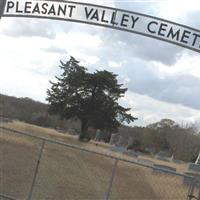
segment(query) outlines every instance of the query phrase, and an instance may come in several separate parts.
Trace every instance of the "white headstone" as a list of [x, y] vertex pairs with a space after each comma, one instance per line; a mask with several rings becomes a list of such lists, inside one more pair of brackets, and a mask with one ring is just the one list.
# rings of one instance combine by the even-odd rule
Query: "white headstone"
[[123, 145], [124, 138], [121, 136], [120, 136], [118, 141], [117, 144], [119, 146]]
[[149, 166], [153, 166], [154, 164], [154, 162], [146, 159], [138, 159], [137, 161], [138, 163], [143, 164]]
[[188, 170], [191, 171], [197, 172], [200, 173], [200, 165], [199, 164], [191, 163], [190, 163], [188, 167]]
[[101, 139], [101, 133], [100, 129], [97, 129], [95, 139], [95, 141], [100, 141]]
[[133, 145], [134, 139], [133, 137], [129, 137], [128, 140], [128, 147]]
[[176, 172], [176, 168], [170, 166], [157, 164], [154, 164], [153, 172], [167, 173], [170, 172]]
[[114, 145], [117, 141], [117, 134], [112, 134], [110, 140], [109, 144], [112, 145]]

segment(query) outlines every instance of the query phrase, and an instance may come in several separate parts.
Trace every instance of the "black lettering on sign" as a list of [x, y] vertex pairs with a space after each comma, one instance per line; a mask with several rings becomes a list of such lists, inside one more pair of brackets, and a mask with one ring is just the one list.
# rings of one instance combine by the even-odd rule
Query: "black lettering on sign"
[[88, 8], [86, 6], [85, 9], [86, 18], [89, 19], [90, 16], [94, 9], [93, 8], [88, 11]]
[[134, 28], [136, 23], [139, 19], [139, 17], [134, 18], [134, 16], [131, 16], [132, 21], [132, 25], [131, 28]]
[[61, 14], [61, 13], [65, 16], [66, 15], [67, 5], [65, 3], [64, 8], [60, 5], [59, 4], [58, 11], [57, 15], [60, 16]]
[[48, 4], [47, 3], [43, 3], [42, 5], [42, 9], [41, 13], [43, 14], [47, 14], [47, 10]]
[[166, 28], [168, 25], [164, 23], [161, 23], [158, 31], [158, 35], [163, 36], [165, 36], [165, 33], [167, 29]]
[[19, 7], [19, 2], [16, 2], [16, 13], [23, 13], [23, 10], [20, 10]]
[[[193, 33], [194, 38], [193, 41], [192, 46], [195, 46], [197, 39], [198, 38], [200, 38], [200, 35], [195, 33]], [[200, 49], [200, 46], [199, 47]]]
[[127, 22], [129, 21], [129, 18], [130, 16], [126, 14], [123, 14], [122, 17], [120, 25], [124, 27], [127, 27], [128, 26], [127, 23], [124, 22]]
[[96, 19], [98, 22], [99, 20], [99, 16], [97, 8], [91, 17], [91, 20]]
[[10, 1], [7, 2], [7, 7], [6, 12], [9, 12], [10, 9], [14, 8], [15, 5], [14, 2]]
[[115, 21], [116, 17], [116, 12], [114, 12], [112, 13], [111, 22], [109, 22], [113, 25], [118, 25], [118, 22]]
[[68, 5], [69, 9], [70, 7], [69, 17], [72, 17], [74, 7], [75, 9], [76, 7], [77, 6]]
[[35, 4], [37, 5], [35, 5], [33, 10], [32, 11], [33, 14], [38, 13], [36, 14], [40, 14], [40, 9], [38, 3]]
[[[162, 19], [134, 12], [108, 7], [89, 4], [85, 4], [77, 2], [50, 0], [0, 0], [0, 17], [22, 17], [45, 18], [51, 19], [53, 18], [57, 19], [89, 24], [93, 22], [92, 24], [99, 26], [103, 26], [116, 29], [130, 32], [138, 34], [145, 36], [154, 38], [178, 45], [192, 50], [200, 53], [200, 30], [192, 28], [179, 24]], [[72, 17], [74, 19], [67, 19]]]
[[174, 31], [172, 27], [171, 27], [167, 35], [167, 38], [171, 38], [174, 39], [175, 37], [176, 41], [179, 41], [180, 31], [180, 29], [178, 29], [175, 33]]
[[53, 3], [50, 9], [49, 8], [48, 15], [52, 14], [55, 15], [56, 15], [54, 4]]
[[107, 11], [103, 10], [101, 20], [103, 22], [108, 23], [108, 20], [105, 19], [105, 12]]
[[189, 41], [185, 39], [189, 39], [189, 37], [191, 33], [190, 31], [184, 30], [184, 31], [181, 38], [181, 42], [185, 43], [186, 45], [188, 42]]
[[158, 22], [154, 21], [150, 22], [147, 26], [148, 31], [151, 33], [155, 34], [156, 33], [155, 29], [156, 28], [152, 29], [152, 25], [158, 25]]
[[28, 14], [32, 12], [28, 9], [31, 9], [31, 6], [32, 2], [25, 2], [25, 5], [24, 12]]

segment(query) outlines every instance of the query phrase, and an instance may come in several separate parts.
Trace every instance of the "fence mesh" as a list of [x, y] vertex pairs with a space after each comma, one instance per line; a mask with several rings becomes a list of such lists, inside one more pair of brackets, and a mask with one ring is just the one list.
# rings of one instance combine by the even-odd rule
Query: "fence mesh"
[[156, 172], [152, 169], [147, 168], [120, 161], [117, 168], [116, 175], [112, 191], [111, 199], [146, 199], [159, 200], [161, 199], [165, 200], [174, 199], [187, 199], [188, 186], [183, 184], [183, 177], [181, 177], [162, 172]]
[[30, 188], [37, 160], [39, 149], [41, 142], [40, 140], [35, 139], [25, 136], [13, 133], [9, 131], [0, 131], [0, 140], [1, 164], [0, 169], [1, 173], [0, 182], [1, 183], [0, 188], [0, 193], [5, 194], [9, 196], [12, 196], [18, 199], [26, 199], [30, 190]]
[[[1, 129], [0, 134], [0, 199], [18, 199], [23, 200], [27, 199], [40, 200], [96, 200], [100, 199], [153, 200], [184, 200], [200, 199], [200, 185], [196, 184], [193, 188], [194, 179], [189, 185], [187, 179], [182, 175], [174, 173], [172, 174], [157, 170], [153, 167], [147, 167], [126, 161], [119, 158], [105, 155], [101, 155], [91, 151], [83, 151], [77, 148], [57, 143], [43, 138], [31, 137], [10, 131]], [[44, 141], [44, 146], [41, 145]], [[36, 170], [38, 165], [38, 171]], [[34, 177], [36, 178], [34, 182]]]
[[33, 195], [33, 199], [47, 199], [51, 200], [60, 199], [103, 199], [109, 180], [109, 176], [111, 173], [112, 167], [112, 163], [110, 159], [97, 155], [92, 154], [87, 152], [82, 152], [79, 150], [67, 148], [56, 144], [51, 144], [47, 143], [45, 146], [41, 161], [37, 180]]

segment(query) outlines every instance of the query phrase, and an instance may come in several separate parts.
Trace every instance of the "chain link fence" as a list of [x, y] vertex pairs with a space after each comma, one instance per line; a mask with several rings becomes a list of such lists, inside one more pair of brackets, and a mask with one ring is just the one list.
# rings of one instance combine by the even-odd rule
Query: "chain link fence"
[[180, 174], [166, 169], [162, 169], [158, 167], [147, 165], [113, 156], [96, 152], [77, 146], [68, 144], [55, 140], [45, 138], [1, 127], [0, 129], [0, 199], [5, 200], [7, 199], [14, 200], [90, 200], [111, 199], [116, 200], [120, 199], [125, 200], [187, 200], [197, 199], [200, 200], [200, 181], [198, 177]]

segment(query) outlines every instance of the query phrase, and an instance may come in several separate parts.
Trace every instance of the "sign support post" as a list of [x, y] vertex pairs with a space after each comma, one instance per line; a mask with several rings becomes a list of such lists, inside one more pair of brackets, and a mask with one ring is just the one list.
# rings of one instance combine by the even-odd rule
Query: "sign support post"
[[0, 3], [0, 20], [2, 16], [3, 15], [6, 3], [6, 0], [1, 0]]

